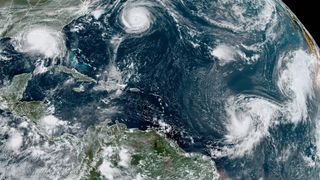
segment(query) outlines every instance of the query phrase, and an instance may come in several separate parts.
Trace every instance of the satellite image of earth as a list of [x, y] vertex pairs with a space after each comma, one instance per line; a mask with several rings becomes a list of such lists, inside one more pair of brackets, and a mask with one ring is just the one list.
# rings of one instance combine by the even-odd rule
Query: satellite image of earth
[[303, 25], [281, 0], [43, 0], [0, 0], [0, 179], [33, 179], [46, 179], [173, 180], [252, 179], [320, 179], [320, 114], [319, 110], [320, 86], [320, 58], [318, 46]]

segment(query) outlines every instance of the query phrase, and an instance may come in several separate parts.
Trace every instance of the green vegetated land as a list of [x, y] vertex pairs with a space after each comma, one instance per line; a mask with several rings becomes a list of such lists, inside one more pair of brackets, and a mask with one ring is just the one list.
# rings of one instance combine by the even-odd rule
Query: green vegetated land
[[[84, 179], [115, 179], [120, 178], [128, 179], [136, 177], [138, 174], [145, 179], [165, 179], [169, 180], [182, 179], [218, 179], [218, 175], [216, 171], [213, 163], [210, 158], [199, 154], [190, 154], [185, 152], [174, 142], [167, 139], [164, 135], [160, 134], [155, 129], [150, 129], [146, 131], [142, 131], [137, 129], [128, 130], [124, 124], [116, 124], [108, 127], [94, 127], [89, 130], [88, 140], [91, 140], [86, 149], [85, 154], [84, 166], [87, 173]], [[125, 165], [119, 162], [123, 161], [121, 155], [124, 150], [127, 154], [126, 155], [129, 160]], [[107, 163], [110, 173], [107, 177], [101, 172], [105, 166]]]

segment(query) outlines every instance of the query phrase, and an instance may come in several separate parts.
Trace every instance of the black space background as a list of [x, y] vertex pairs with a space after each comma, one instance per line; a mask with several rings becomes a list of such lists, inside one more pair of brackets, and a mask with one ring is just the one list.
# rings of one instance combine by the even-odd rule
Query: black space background
[[283, 0], [284, 3], [291, 9], [306, 28], [310, 33], [312, 36], [316, 41], [319, 46], [320, 44], [320, 5], [316, 4], [320, 4], [320, 0]]

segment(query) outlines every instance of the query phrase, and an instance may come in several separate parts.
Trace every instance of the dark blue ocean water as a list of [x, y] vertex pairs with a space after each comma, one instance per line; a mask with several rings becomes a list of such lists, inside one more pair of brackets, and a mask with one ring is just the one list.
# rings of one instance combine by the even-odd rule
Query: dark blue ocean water
[[[75, 19], [63, 28], [67, 50], [67, 55], [60, 59], [44, 59], [47, 67], [58, 65], [76, 69], [77, 71], [98, 81], [107, 80], [111, 65], [115, 66], [122, 76], [127, 77], [122, 93], [118, 96], [114, 97], [115, 91], [95, 91], [96, 82], [84, 82], [74, 81], [68, 84], [64, 83], [71, 75], [53, 70], [35, 76], [30, 80], [23, 97], [23, 101], [49, 101], [55, 106], [55, 116], [73, 123], [79, 123], [85, 128], [110, 118], [113, 122], [121, 122], [132, 128], [145, 129], [149, 127], [159, 127], [159, 119], [172, 126], [173, 130], [168, 133], [168, 137], [174, 138], [185, 151], [210, 154], [211, 148], [222, 148], [227, 146], [223, 140], [227, 132], [225, 124], [226, 118], [225, 104], [229, 95], [246, 94], [267, 98], [279, 104], [289, 98], [281, 94], [276, 84], [275, 71], [281, 52], [307, 46], [300, 27], [292, 21], [286, 10], [282, 6], [277, 5], [278, 18], [275, 27], [275, 34], [278, 29], [286, 29], [278, 34], [276, 39], [272, 41], [268, 39], [266, 30], [241, 31], [237, 32], [211, 23], [198, 14], [203, 13], [212, 13], [210, 17], [219, 19], [225, 17], [218, 15], [223, 12], [219, 7], [215, 7], [211, 2], [203, 1], [196, 2], [190, 1], [183, 2], [170, 2], [171, 7], [164, 8], [160, 5], [153, 6], [150, 10], [154, 17], [152, 25], [148, 31], [141, 34], [127, 34], [119, 22], [119, 12], [122, 8], [120, 4], [108, 10], [97, 20], [88, 15]], [[318, 105], [310, 101], [308, 104], [310, 117], [308, 123], [288, 124], [280, 124], [269, 129], [269, 135], [264, 137], [254, 148], [251, 153], [238, 158], [224, 157], [213, 157], [218, 169], [232, 179], [317, 179], [319, 170], [317, 166], [310, 166], [303, 157], [316, 161], [315, 128], [315, 117]], [[9, 38], [2, 38], [0, 42], [0, 46], [5, 48], [2, 54], [13, 59], [9, 61], [0, 61], [0, 85], [4, 87], [3, 80], [10, 79], [15, 75], [23, 73], [31, 73], [35, 68], [36, 57], [17, 52], [12, 45]], [[240, 58], [226, 65], [220, 66], [218, 58], [212, 57], [210, 48], [221, 43], [226, 43], [238, 46], [243, 43], [254, 44], [264, 42], [259, 51], [260, 55], [259, 60], [251, 63], [244, 61]], [[291, 154], [283, 161], [278, 160], [288, 148]], [[255, 52], [243, 49], [244, 54], [249, 57], [253, 56]], [[86, 89], [82, 92], [77, 92], [72, 89], [81, 85]], [[113, 37], [121, 37], [120, 44], [114, 45]], [[172, 11], [179, 15], [179, 25], [172, 15]], [[251, 16], [257, 16], [257, 9], [252, 8]], [[107, 110], [117, 106], [117, 113]], [[81, 30], [77, 31], [72, 30], [76, 26], [82, 26]], [[244, 6], [253, 6], [250, 0]], [[131, 92], [132, 87], [140, 90]], [[197, 42], [198, 46], [194, 46], [193, 42]], [[135, 64], [132, 71], [131, 64]], [[191, 31], [197, 32], [192, 35]]]

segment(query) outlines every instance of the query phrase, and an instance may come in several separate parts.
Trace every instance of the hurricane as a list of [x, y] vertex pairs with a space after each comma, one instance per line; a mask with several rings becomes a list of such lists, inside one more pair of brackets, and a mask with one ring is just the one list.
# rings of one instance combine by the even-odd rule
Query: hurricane
[[105, 179], [134, 180], [162, 179], [166, 180], [187, 179], [320, 179], [320, 172], [319, 68], [320, 57], [319, 48], [305, 27], [281, 0], [217, 0], [213, 1], [175, 0], [21, 0], [17, 1], [3, 0], [0, 4], [0, 179]]
[[125, 5], [129, 7], [124, 7], [121, 13], [121, 23], [123, 24], [126, 31], [126, 32], [131, 33], [136, 33], [143, 32], [149, 29], [153, 22], [152, 15], [148, 10], [147, 7], [143, 7], [142, 5], [137, 5], [131, 4], [133, 5], [128, 4], [130, 5]]

